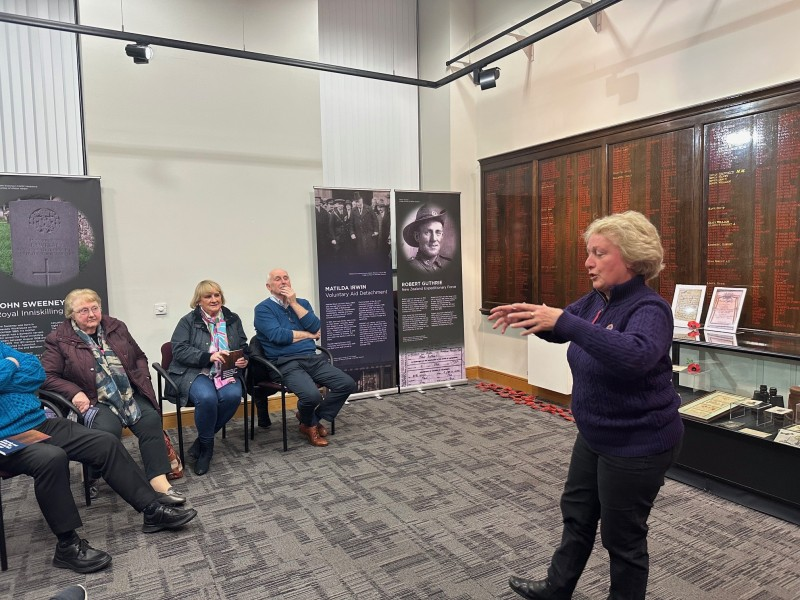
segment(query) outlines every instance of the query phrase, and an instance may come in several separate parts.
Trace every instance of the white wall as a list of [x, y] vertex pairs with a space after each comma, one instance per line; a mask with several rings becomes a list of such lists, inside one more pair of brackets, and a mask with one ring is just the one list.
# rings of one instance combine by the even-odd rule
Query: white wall
[[[419, 152], [417, 87], [409, 85], [323, 72], [320, 76], [320, 91], [323, 165], [323, 186], [332, 187], [419, 189]], [[319, 4], [319, 60], [325, 63], [409, 77], [417, 77], [417, 0], [326, 0]]]
[[[124, 53], [124, 42], [83, 36], [82, 43], [88, 174], [102, 177], [110, 313], [124, 320], [151, 360], [158, 360], [160, 344], [168, 340], [179, 318], [189, 311], [188, 303], [197, 282], [208, 277], [222, 284], [228, 306], [242, 317], [247, 335], [253, 335], [253, 308], [266, 294], [264, 283], [270, 267], [285, 266], [302, 295], [313, 298], [315, 289], [310, 191], [322, 178], [320, 127], [319, 78], [316, 71], [157, 47], [150, 65], [135, 65]], [[222, 2], [211, 0], [140, 0], [124, 3], [124, 30], [211, 44], [240, 48], [301, 59], [317, 60], [317, 0]], [[80, 0], [81, 24], [121, 30], [120, 4], [103, 0]], [[168, 302], [168, 316], [154, 317], [153, 303]]]
[[[483, 91], [462, 79], [451, 89], [451, 185], [475, 202], [463, 217], [464, 235], [479, 234], [479, 185], [477, 159], [762, 88], [800, 79], [800, 35], [800, 2], [793, 0], [651, 0], [624, 0], [604, 12], [601, 33], [596, 33], [586, 20], [535, 44], [533, 63], [520, 51], [497, 62], [502, 74], [495, 89]], [[488, 327], [484, 318], [469, 322], [469, 315], [476, 315], [480, 304], [480, 244], [465, 245], [465, 278], [467, 323], [467, 362], [525, 377], [525, 344], [512, 333], [501, 338]], [[505, 2], [445, 0], [453, 14], [450, 56], [551, 5], [552, 1], [509, 0]], [[571, 3], [524, 27], [528, 35], [578, 10], [578, 5]], [[509, 37], [475, 54], [472, 62], [515, 41]]]

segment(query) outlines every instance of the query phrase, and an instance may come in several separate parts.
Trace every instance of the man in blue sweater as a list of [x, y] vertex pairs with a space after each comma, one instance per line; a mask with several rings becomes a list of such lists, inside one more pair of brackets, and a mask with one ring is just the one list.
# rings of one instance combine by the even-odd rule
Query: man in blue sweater
[[25, 447], [7, 456], [0, 456], [0, 471], [13, 475], [25, 474], [34, 478], [34, 489], [38, 504], [49, 526], [58, 539], [53, 561], [54, 566], [84, 573], [97, 571], [109, 565], [112, 559], [108, 553], [93, 548], [74, 531], [83, 524], [70, 489], [68, 461], [73, 460], [92, 465], [102, 472], [107, 483], [136, 510], [144, 514], [143, 532], [150, 533], [166, 529], [179, 529], [197, 515], [194, 509], [163, 505], [144, 474], [115, 436], [103, 431], [90, 429], [63, 418], [47, 418], [39, 400], [34, 394], [45, 378], [44, 370], [36, 357], [19, 352], [0, 342], [0, 439], [34, 429], [51, 437]]
[[[307, 300], [297, 297], [287, 272], [277, 267], [270, 272], [266, 285], [271, 295], [255, 307], [255, 327], [258, 339], [266, 357], [278, 367], [282, 374], [284, 383], [298, 397], [298, 417], [300, 421], [300, 431], [315, 446], [328, 446], [328, 432], [320, 419], [332, 421], [341, 409], [349, 395], [356, 390], [356, 385], [351, 377], [329, 363], [325, 356], [316, 353], [316, 342], [320, 337], [320, 321]], [[329, 390], [324, 399], [317, 386], [325, 386]]]

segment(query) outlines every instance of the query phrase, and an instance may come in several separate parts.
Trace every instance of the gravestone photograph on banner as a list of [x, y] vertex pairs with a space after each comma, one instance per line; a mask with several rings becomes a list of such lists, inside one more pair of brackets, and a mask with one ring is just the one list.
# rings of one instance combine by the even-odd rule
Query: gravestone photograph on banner
[[106, 274], [99, 178], [0, 174], [0, 310], [0, 340], [22, 351], [38, 355], [42, 353], [44, 337], [64, 318], [63, 299], [70, 290], [78, 288], [93, 288], [106, 301]]

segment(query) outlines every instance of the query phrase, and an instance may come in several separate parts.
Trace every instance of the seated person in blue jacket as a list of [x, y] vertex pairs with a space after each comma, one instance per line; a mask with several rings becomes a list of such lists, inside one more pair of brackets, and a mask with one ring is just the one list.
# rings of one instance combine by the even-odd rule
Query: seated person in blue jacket
[[[347, 399], [356, 389], [356, 384], [350, 376], [329, 363], [326, 357], [316, 353], [316, 342], [320, 337], [320, 321], [307, 300], [297, 297], [288, 274], [284, 269], [276, 268], [270, 272], [266, 285], [271, 295], [255, 307], [255, 325], [258, 339], [268, 360], [274, 363], [282, 373], [284, 383], [298, 398], [298, 418], [300, 422], [300, 432], [307, 437], [312, 446], [328, 446], [328, 432], [320, 420], [333, 421]], [[329, 392], [323, 398], [317, 386], [326, 386]]]
[[0, 470], [15, 475], [25, 474], [33, 477], [36, 498], [47, 523], [58, 539], [53, 560], [54, 566], [84, 573], [97, 571], [109, 565], [112, 559], [108, 553], [90, 547], [87, 541], [80, 538], [75, 530], [83, 525], [70, 488], [69, 460], [78, 461], [98, 468], [112, 489], [136, 510], [144, 513], [142, 532], [151, 533], [166, 529], [178, 529], [193, 519], [197, 514], [194, 509], [161, 504], [157, 493], [150, 485], [145, 475], [115, 436], [105, 431], [93, 430], [63, 418], [47, 418], [39, 400], [34, 393], [45, 379], [45, 372], [36, 357], [19, 352], [0, 342], [0, 439], [34, 429], [51, 437], [40, 442], [31, 444], [6, 456], [0, 455]]

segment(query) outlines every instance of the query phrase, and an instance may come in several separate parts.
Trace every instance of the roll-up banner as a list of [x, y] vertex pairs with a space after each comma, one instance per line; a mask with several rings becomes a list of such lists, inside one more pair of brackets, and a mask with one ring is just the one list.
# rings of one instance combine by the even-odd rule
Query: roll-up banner
[[321, 344], [332, 352], [335, 365], [350, 375], [357, 382], [358, 390], [351, 398], [397, 393], [397, 373], [394, 301], [392, 291], [390, 190], [315, 188], [314, 206], [319, 278], [320, 317], [322, 324]]
[[449, 192], [399, 191], [395, 190], [397, 257], [397, 276], [399, 323], [399, 363], [401, 391], [414, 390], [466, 383], [460, 220], [460, 193]]
[[0, 340], [18, 350], [40, 356], [44, 347], [44, 339], [64, 318], [63, 300], [68, 292], [77, 288], [92, 288], [103, 300], [104, 313], [108, 311], [102, 213], [99, 178], [10, 174], [0, 174]]

